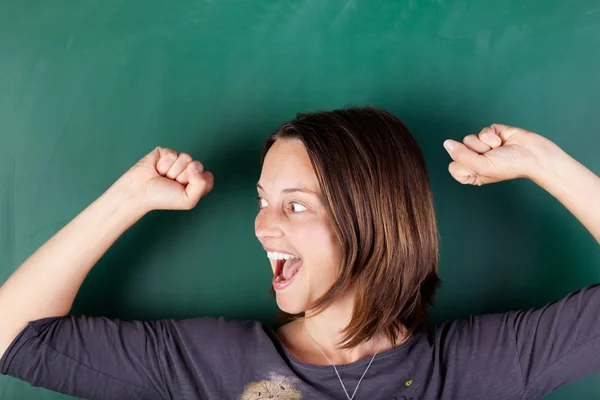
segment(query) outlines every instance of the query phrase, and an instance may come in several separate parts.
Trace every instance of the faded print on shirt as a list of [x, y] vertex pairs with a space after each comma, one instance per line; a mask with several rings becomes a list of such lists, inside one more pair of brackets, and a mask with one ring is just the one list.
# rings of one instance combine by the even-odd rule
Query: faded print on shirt
[[[243, 393], [238, 398], [238, 400], [258, 400], [265, 399], [288, 400], [303, 400], [304, 398], [298, 387], [299, 378], [292, 377], [286, 377], [271, 371], [267, 379], [251, 382], [245, 385]], [[421, 396], [415, 396], [415, 392], [417, 388], [414, 384], [413, 380], [406, 380], [401, 390], [393, 398], [393, 400], [420, 400]]]
[[243, 392], [238, 399], [243, 400], [273, 399], [282, 400], [302, 400], [303, 398], [301, 393], [297, 388], [298, 379], [286, 377], [275, 373], [270, 373], [268, 378], [260, 381], [251, 382], [246, 385]]

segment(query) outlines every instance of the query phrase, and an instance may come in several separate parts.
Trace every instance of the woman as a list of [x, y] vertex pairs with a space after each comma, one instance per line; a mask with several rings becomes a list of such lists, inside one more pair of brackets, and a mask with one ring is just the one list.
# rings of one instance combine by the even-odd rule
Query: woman
[[[438, 241], [431, 194], [424, 159], [412, 135], [402, 122], [388, 112], [373, 108], [355, 108], [302, 115], [283, 125], [267, 139], [263, 153], [255, 231], [268, 256], [274, 276], [272, 285], [279, 308], [293, 318], [276, 331], [255, 321], [236, 321], [214, 318], [144, 322], [66, 316], [86, 274], [108, 248], [129, 227], [149, 211], [159, 209], [191, 209], [213, 187], [213, 176], [187, 154], [159, 147], [138, 162], [107, 191], [24, 262], [0, 289], [0, 371], [37, 385], [83, 398], [113, 399], [535, 399], [571, 381], [600, 370], [600, 286], [590, 286], [539, 309], [474, 317], [426, 328], [426, 313], [438, 286]], [[522, 177], [530, 178], [561, 201], [600, 242], [600, 179], [544, 137], [518, 128], [494, 124], [460, 143], [449, 139], [444, 144], [453, 160], [448, 170], [459, 183], [480, 185]]]

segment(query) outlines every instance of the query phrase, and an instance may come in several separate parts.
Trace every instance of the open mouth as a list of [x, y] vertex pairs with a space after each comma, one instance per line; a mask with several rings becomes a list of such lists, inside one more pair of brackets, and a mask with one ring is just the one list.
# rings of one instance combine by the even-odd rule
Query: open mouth
[[303, 264], [303, 260], [299, 258], [293, 258], [295, 259], [281, 260], [276, 260], [275, 268], [275, 272], [273, 280], [273, 285], [275, 289], [282, 289], [290, 284], [291, 282], [301, 269]]

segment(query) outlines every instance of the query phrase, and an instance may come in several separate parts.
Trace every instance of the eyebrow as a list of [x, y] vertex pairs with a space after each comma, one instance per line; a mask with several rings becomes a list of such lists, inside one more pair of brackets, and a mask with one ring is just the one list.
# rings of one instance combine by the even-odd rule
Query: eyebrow
[[[292, 188], [287, 188], [282, 190], [283, 193], [301, 192], [312, 195], [320, 199], [321, 199], [321, 196], [317, 193], [313, 191], [306, 188], [300, 187], [290, 187]], [[264, 192], [264, 188], [258, 183], [257, 183], [256, 187], [260, 189]]]

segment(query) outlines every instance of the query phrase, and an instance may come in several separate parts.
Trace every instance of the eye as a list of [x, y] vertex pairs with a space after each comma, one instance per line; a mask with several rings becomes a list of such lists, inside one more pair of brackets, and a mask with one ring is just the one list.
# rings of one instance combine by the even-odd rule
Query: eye
[[[292, 206], [292, 210], [294, 213], [298, 213], [307, 210], [305, 206], [298, 202], [292, 202], [288, 203]], [[258, 196], [254, 198], [257, 202], [258, 211], [259, 211], [265, 206], [263, 202], [266, 202], [262, 197]], [[299, 210], [294, 208], [294, 205], [298, 206], [302, 208]]]
[[294, 211], [297, 212], [305, 211], [307, 208], [300, 203], [296, 202], [292, 202], [289, 204], [294, 205], [298, 205], [303, 208], [305, 209], [298, 211]]
[[259, 211], [262, 207], [260, 206], [262, 206], [262, 202], [264, 199], [262, 197], [258, 196], [256, 197], [255, 198], [256, 202], [257, 200], [257, 205]]

